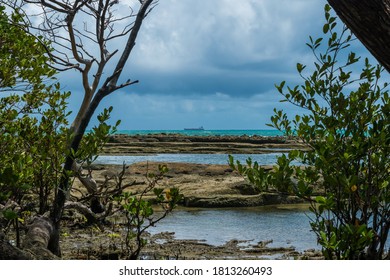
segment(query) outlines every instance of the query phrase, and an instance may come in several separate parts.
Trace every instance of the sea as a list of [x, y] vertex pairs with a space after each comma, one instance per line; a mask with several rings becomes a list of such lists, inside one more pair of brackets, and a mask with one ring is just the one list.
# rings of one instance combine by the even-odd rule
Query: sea
[[265, 136], [269, 137], [274, 136], [282, 136], [283, 132], [276, 130], [267, 129], [253, 130], [242, 130], [238, 129], [220, 130], [210, 130], [206, 129], [202, 130], [187, 130], [181, 129], [183, 130], [118, 130], [115, 134], [139, 135], [156, 134], [163, 134], [161, 133], [170, 134], [178, 134], [192, 136], [241, 136], [245, 135], [250, 136]]

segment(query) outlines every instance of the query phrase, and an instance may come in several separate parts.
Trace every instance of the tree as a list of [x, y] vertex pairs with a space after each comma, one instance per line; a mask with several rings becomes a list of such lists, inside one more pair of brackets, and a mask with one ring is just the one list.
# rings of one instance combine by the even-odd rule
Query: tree
[[[48, 47], [47, 42], [38, 40], [33, 36], [27, 33], [23, 16], [16, 10], [8, 17], [5, 13], [4, 7], [0, 5], [0, 57], [1, 61], [0, 70], [0, 91], [3, 95], [0, 99], [0, 162], [0, 220], [3, 224], [4, 233], [14, 226], [16, 235], [16, 245], [20, 248], [19, 223], [24, 223], [25, 218], [32, 212], [32, 208], [37, 208], [38, 214], [43, 214], [49, 207], [49, 197], [54, 190], [53, 185], [57, 184], [60, 177], [61, 164], [64, 159], [63, 149], [66, 138], [64, 133], [67, 123], [66, 100], [70, 93], [60, 93], [59, 85], [54, 78], [55, 71], [48, 65], [50, 59], [45, 55]], [[27, 256], [20, 251], [19, 257]], [[38, 205], [34, 205], [35, 197], [38, 201]]]
[[390, 32], [390, 27], [388, 23], [390, 20], [390, 0], [327, 0], [337, 14], [338, 16], [380, 63], [390, 72], [390, 36], [388, 35]]
[[[71, 187], [69, 182], [70, 176], [80, 144], [86, 129], [101, 100], [117, 90], [138, 82], [129, 80], [123, 83], [118, 82], [126, 63], [133, 49], [139, 31], [144, 19], [157, 3], [153, 0], [147, 0], [139, 1], [138, 10], [135, 14], [133, 8], [129, 7], [129, 13], [122, 17], [116, 16], [114, 10], [121, 4], [115, 0], [106, 0], [92, 1], [88, 0], [58, 1], [28, 0], [21, 2], [21, 7], [27, 15], [29, 4], [41, 9], [41, 15], [45, 19], [40, 26], [30, 26], [52, 42], [53, 51], [49, 53], [51, 58], [60, 69], [77, 69], [82, 77], [82, 83], [84, 91], [84, 98], [76, 117], [71, 127], [72, 136], [68, 146], [70, 153], [66, 156], [62, 177], [57, 189], [56, 197], [51, 215], [55, 228], [54, 234], [48, 247], [55, 255], [60, 255], [59, 240], [60, 223], [67, 195]], [[118, 59], [111, 73], [107, 75], [107, 64], [115, 55], [119, 53], [119, 49], [109, 50], [110, 46], [116, 47], [113, 42], [126, 36], [126, 41]], [[113, 25], [122, 25], [123, 29], [118, 33]], [[30, 20], [33, 15], [29, 15]], [[91, 22], [91, 27], [87, 24]]]
[[[76, 117], [69, 129], [61, 136], [66, 136], [61, 151], [63, 167], [55, 191], [49, 219], [37, 219], [37, 226], [45, 233], [43, 240], [38, 240], [42, 247], [48, 247], [51, 252], [60, 257], [59, 237], [61, 220], [68, 196], [72, 188], [70, 179], [73, 175], [78, 177], [88, 188], [94, 184], [90, 177], [81, 175], [78, 164], [84, 159], [90, 159], [104, 141], [112, 128], [104, 122], [108, 119], [112, 108], [106, 109], [98, 117], [100, 124], [94, 131], [96, 137], [84, 137], [86, 129], [101, 100], [117, 90], [138, 82], [129, 80], [120, 83], [121, 75], [127, 61], [135, 45], [135, 41], [144, 19], [155, 6], [158, 1], [151, 0], [137, 1], [136, 8], [126, 7], [115, 0], [81, 0], [67, 1], [21, 0], [12, 2], [0, 1], [5, 5], [22, 14], [26, 22], [14, 22], [15, 27], [25, 31], [38, 43], [43, 47], [47, 55], [46, 60], [40, 65], [49, 65], [51, 70], [62, 71], [74, 69], [80, 73], [82, 86], [84, 90], [84, 98]], [[159, 202], [170, 205], [165, 213], [170, 212], [180, 197], [178, 192], [176, 196], [170, 195], [169, 199]], [[145, 211], [138, 211], [128, 208], [130, 214], [136, 211], [137, 219], [141, 221]], [[81, 206], [80, 208], [93, 218], [95, 215]], [[20, 78], [20, 71], [16, 71], [13, 77]], [[142, 224], [139, 224], [139, 233], [143, 232]], [[140, 200], [134, 207], [145, 204]], [[147, 217], [153, 225], [156, 221]], [[50, 47], [44, 43], [50, 41]], [[155, 194], [161, 198], [161, 192]], [[123, 45], [122, 49], [115, 48]], [[24, 71], [24, 66], [19, 68]], [[126, 15], [124, 7], [128, 12]], [[33, 10], [33, 14], [28, 13]]]
[[39, 214], [47, 211], [47, 197], [51, 190], [47, 187], [52, 179], [54, 183], [58, 177], [47, 170], [60, 170], [60, 164], [63, 159], [59, 156], [63, 141], [59, 136], [67, 124], [66, 101], [69, 93], [59, 93], [59, 85], [53, 78], [55, 71], [47, 65], [49, 60], [45, 55], [46, 49], [45, 42], [38, 42], [34, 36], [27, 34], [25, 29], [20, 26], [23, 22], [23, 17], [16, 11], [8, 18], [4, 12], [4, 7], [0, 6], [0, 39], [2, 43], [0, 47], [1, 58], [0, 75], [0, 90], [4, 95], [0, 100], [0, 117], [1, 131], [0, 140], [1, 144], [0, 155], [2, 165], [0, 169], [3, 200], [8, 196], [13, 196], [13, 201], [20, 202], [24, 194], [23, 188], [31, 189], [40, 195]]
[[[307, 145], [307, 150], [293, 150], [282, 157], [274, 171], [266, 175], [263, 168], [256, 163], [241, 169], [241, 173], [248, 176], [249, 180], [263, 188], [264, 180], [279, 190], [286, 190], [307, 200], [311, 205], [310, 209], [314, 216], [311, 220], [311, 226], [318, 239], [325, 257], [329, 259], [374, 259], [389, 258], [385, 256], [390, 224], [390, 101], [386, 83], [381, 82], [381, 75], [384, 70], [380, 65], [371, 65], [367, 58], [363, 60], [353, 52], [347, 52], [354, 38], [347, 28], [338, 28], [336, 18], [330, 15], [330, 6], [326, 4], [325, 11], [326, 22], [323, 28], [325, 38], [310, 38], [309, 46], [315, 57], [312, 73], [305, 76], [307, 66], [298, 62], [297, 70], [304, 84], [291, 87], [282, 82], [277, 88], [284, 97], [283, 101], [289, 102], [305, 110], [306, 114], [296, 116], [291, 120], [289, 116], [281, 110], [275, 110], [275, 115], [271, 118], [272, 126], [282, 131], [289, 136], [295, 137]], [[231, 158], [231, 165], [239, 170], [240, 164], [235, 165]], [[354, 73], [358, 66], [362, 69], [360, 74]], [[301, 165], [293, 164], [300, 161]]]

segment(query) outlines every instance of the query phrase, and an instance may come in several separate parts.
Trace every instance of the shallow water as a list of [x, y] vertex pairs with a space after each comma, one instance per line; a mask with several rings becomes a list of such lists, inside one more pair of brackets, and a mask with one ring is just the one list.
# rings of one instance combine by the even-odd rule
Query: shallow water
[[[293, 246], [299, 251], [314, 248], [318, 249], [315, 235], [311, 230], [309, 222], [307, 207], [276, 206], [276, 207], [235, 208], [233, 209], [184, 209], [176, 210], [163, 220], [156, 227], [149, 230], [152, 234], [168, 231], [169, 232], [175, 232], [176, 239], [192, 239], [203, 240], [212, 245], [221, 245], [233, 239], [242, 240], [249, 240], [254, 243], [267, 240], [273, 240], [269, 247], [286, 247]], [[228, 157], [226, 154], [160, 154], [156, 155], [132, 156], [109, 155], [107, 156], [100, 156], [95, 163], [110, 164], [129, 164], [147, 161], [196, 163], [209, 164], [228, 164]], [[271, 165], [276, 163], [276, 158], [282, 153], [270, 153], [266, 154], [237, 154], [233, 155], [235, 159], [245, 163], [246, 159], [249, 157], [263, 165]]]
[[[130, 155], [105, 155], [99, 156], [95, 162], [97, 164], [118, 164], [120, 165], [124, 163], [129, 164], [148, 161], [169, 162], [191, 163], [210, 164], [228, 164], [228, 155], [224, 154], [156, 154], [154, 155], [138, 155], [134, 156]], [[234, 159], [238, 160], [242, 163], [245, 163], [247, 158], [251, 157], [253, 161], [257, 161], [262, 165], [270, 165], [275, 164], [278, 156], [283, 154], [279, 152], [271, 152], [273, 153], [259, 154], [233, 154]]]
[[161, 232], [175, 232], [175, 239], [190, 239], [203, 240], [207, 243], [213, 245], [221, 245], [233, 239], [252, 241], [249, 243], [256, 243], [260, 241], [273, 240], [269, 247], [286, 247], [293, 246], [298, 251], [303, 252], [304, 250], [313, 248], [318, 249], [320, 248], [317, 244], [315, 235], [310, 228], [307, 206], [280, 206], [276, 207], [265, 207], [226, 209], [207, 209], [187, 210], [181, 209], [174, 212], [149, 231], [153, 234]]
[[[308, 249], [321, 249], [317, 243], [315, 234], [311, 230], [308, 209], [295, 206], [282, 206], [226, 209], [184, 209], [176, 210], [163, 220], [154, 228], [148, 230], [153, 234], [161, 232], [175, 232], [176, 239], [190, 239], [203, 240], [210, 245], [221, 245], [233, 239], [242, 240], [249, 240], [254, 243], [273, 239], [269, 247], [286, 247], [293, 246], [298, 251], [302, 252]], [[100, 156], [95, 163], [106, 164], [129, 164], [147, 161], [172, 162], [211, 164], [228, 164], [228, 155], [224, 154], [158, 154], [156, 155], [132, 156], [122, 156], [118, 155]], [[248, 157], [262, 165], [271, 165], [275, 164], [278, 156], [283, 155], [279, 151], [265, 154], [234, 154], [234, 158], [244, 163]], [[390, 239], [388, 239], [386, 248], [390, 249]]]

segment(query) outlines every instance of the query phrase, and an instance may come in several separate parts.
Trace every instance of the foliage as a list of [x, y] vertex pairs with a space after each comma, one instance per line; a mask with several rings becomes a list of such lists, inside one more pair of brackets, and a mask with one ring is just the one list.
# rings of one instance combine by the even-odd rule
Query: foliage
[[86, 163], [87, 166], [89, 166], [96, 160], [98, 155], [103, 147], [109, 140], [109, 136], [116, 132], [117, 128], [120, 124], [120, 119], [113, 125], [109, 125], [107, 122], [109, 121], [111, 112], [112, 112], [113, 108], [111, 105], [109, 108], [105, 108], [102, 113], [97, 116], [98, 124], [91, 129], [90, 131], [85, 133], [84, 137], [76, 156], [75, 157], [81, 162]]
[[[133, 259], [138, 259], [141, 249], [145, 246], [147, 241], [143, 237], [143, 233], [148, 229], [163, 219], [175, 208], [182, 198], [182, 196], [177, 188], [170, 188], [165, 190], [157, 187], [159, 180], [160, 182], [168, 171], [167, 165], [159, 165], [159, 174], [147, 173], [146, 177], [148, 181], [148, 186], [139, 193], [136, 194], [128, 192], [124, 192], [121, 196], [116, 197], [116, 201], [122, 206], [125, 212], [126, 220], [126, 236], [125, 240], [126, 254], [126, 258]], [[145, 200], [144, 195], [152, 191], [154, 192], [155, 197], [154, 201]], [[162, 209], [156, 214], [152, 204], [160, 205]]]
[[246, 165], [241, 164], [238, 160], [235, 161], [233, 156], [229, 154], [229, 165], [232, 169], [236, 170], [241, 174], [246, 176], [246, 177], [249, 181], [251, 183], [257, 188], [259, 192], [262, 192], [269, 191], [270, 182], [269, 181], [269, 175], [257, 162], [253, 162], [251, 158], [246, 159]]
[[[3, 93], [0, 99], [0, 166], [0, 202], [2, 211], [1, 215], [6, 222], [6, 226], [17, 223], [24, 210], [36, 210], [38, 214], [43, 214], [49, 210], [53, 199], [53, 193], [59, 183], [70, 137], [68, 130], [68, 122], [67, 101], [71, 93], [60, 91], [60, 86], [54, 78], [55, 71], [49, 66], [50, 60], [45, 53], [49, 48], [36, 38], [25, 31], [22, 17], [16, 9], [10, 18], [5, 15], [4, 10], [0, 5], [0, 56], [1, 60], [0, 71], [0, 89]], [[118, 121], [115, 126], [107, 125], [112, 106], [102, 112], [98, 117], [98, 125], [88, 132], [76, 157], [79, 162], [92, 162], [108, 138], [109, 134], [115, 132]]]
[[53, 76], [55, 72], [48, 64], [48, 58], [43, 55], [48, 48], [48, 44], [40, 37], [35, 37], [27, 34], [27, 29], [23, 17], [17, 9], [9, 16], [5, 13], [5, 7], [0, 5], [0, 54], [1, 58], [0, 69], [0, 91], [10, 90], [24, 90], [33, 88], [37, 90], [44, 88], [43, 82]]
[[277, 160], [277, 164], [273, 166], [272, 172], [266, 170], [263, 166], [259, 165], [257, 161], [253, 162], [251, 158], [246, 159], [246, 165], [241, 164], [241, 162], [237, 160], [235, 161], [233, 156], [229, 155], [229, 164], [232, 169], [236, 170], [247, 178], [249, 182], [255, 186], [259, 192], [268, 192], [273, 190], [278, 192], [285, 193], [291, 193], [294, 184], [291, 177], [292, 177], [294, 171], [292, 167], [290, 166], [292, 159], [291, 159], [285, 155], [280, 156]]
[[[3, 216], [8, 220], [15, 220], [20, 214], [32, 201], [28, 198], [28, 194], [34, 193], [39, 196], [39, 208], [38, 212], [42, 213], [48, 209], [47, 199], [58, 177], [56, 175], [61, 169], [60, 165], [64, 159], [61, 153], [64, 143], [63, 135], [65, 125], [67, 125], [66, 103], [69, 93], [60, 93], [60, 87], [58, 83], [44, 84], [52, 79], [55, 72], [48, 65], [50, 61], [44, 54], [47, 48], [43, 43], [27, 33], [23, 26], [23, 19], [16, 9], [10, 18], [5, 15], [3, 7], [0, 6], [0, 54], [1, 61], [0, 70], [0, 91], [4, 92], [0, 100], [0, 159], [2, 163], [0, 167], [0, 204], [9, 201], [16, 203], [8, 212], [14, 214]], [[15, 205], [19, 205], [19, 213], [12, 212]]]
[[[380, 81], [383, 69], [380, 65], [371, 65], [367, 58], [363, 60], [348, 48], [353, 40], [352, 34], [345, 28], [338, 28], [336, 18], [331, 15], [330, 7], [326, 4], [325, 11], [326, 22], [323, 28], [324, 38], [311, 39], [308, 44], [316, 59], [311, 75], [305, 76], [306, 65], [297, 63], [297, 70], [304, 83], [293, 87], [286, 86], [284, 82], [277, 86], [278, 91], [284, 96], [284, 100], [304, 109], [307, 113], [291, 119], [284, 111], [275, 109], [275, 115], [271, 118], [273, 127], [285, 132], [286, 135], [292, 135], [307, 145], [308, 151], [294, 150], [284, 156], [282, 168], [283, 174], [291, 175], [295, 182], [288, 187], [294, 193], [310, 201], [313, 215], [311, 226], [317, 236], [325, 257], [331, 259], [357, 259], [362, 258], [379, 259], [384, 257], [390, 225], [390, 105], [387, 84]], [[315, 196], [316, 186], [321, 186], [323, 194]], [[354, 74], [358, 66], [363, 67], [360, 74]], [[284, 177], [275, 172], [268, 175], [270, 177], [279, 176]], [[291, 165], [292, 161], [303, 163], [300, 165]], [[268, 182], [273, 180], [267, 177]]]

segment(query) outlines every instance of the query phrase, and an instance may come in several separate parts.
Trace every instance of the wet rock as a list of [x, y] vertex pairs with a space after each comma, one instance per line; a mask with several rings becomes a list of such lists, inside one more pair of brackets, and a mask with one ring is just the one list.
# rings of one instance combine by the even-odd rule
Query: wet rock
[[132, 135], [118, 134], [110, 137], [109, 141], [104, 148], [104, 153], [125, 153], [129, 154], [146, 153], [236, 153], [260, 153], [269, 152], [269, 149], [276, 148], [290, 149], [291, 148], [303, 148], [302, 144], [297, 139], [289, 139], [285, 137], [237, 136], [192, 136], [176, 134], [160, 134], [138, 135]]
[[271, 240], [267, 240], [258, 242], [259, 243], [255, 246], [253, 247], [262, 248], [263, 248], [267, 246], [267, 245], [272, 243], [273, 242], [272, 238]]
[[256, 195], [260, 193], [258, 189], [259, 188], [257, 188], [251, 184], [245, 183], [247, 182], [241, 182], [243, 183], [239, 183], [233, 186], [234, 189], [238, 190], [241, 195]]
[[149, 142], [147, 143], [152, 142], [160, 142], [160, 140], [156, 138], [146, 138], [142, 140], [145, 142]]

